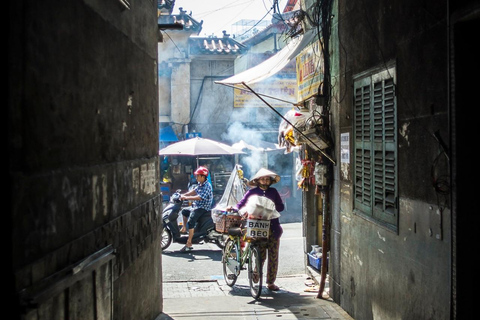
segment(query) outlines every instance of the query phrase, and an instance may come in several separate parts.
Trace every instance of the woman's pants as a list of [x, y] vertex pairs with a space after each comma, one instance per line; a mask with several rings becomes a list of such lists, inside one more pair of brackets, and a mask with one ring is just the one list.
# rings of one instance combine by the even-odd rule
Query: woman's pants
[[268, 241], [266, 245], [261, 247], [261, 254], [262, 268], [267, 257], [268, 257], [267, 267], [266, 272], [266, 281], [267, 285], [270, 284], [274, 284], [277, 276], [279, 255], [279, 251], [280, 239], [276, 239], [270, 232], [270, 235]]

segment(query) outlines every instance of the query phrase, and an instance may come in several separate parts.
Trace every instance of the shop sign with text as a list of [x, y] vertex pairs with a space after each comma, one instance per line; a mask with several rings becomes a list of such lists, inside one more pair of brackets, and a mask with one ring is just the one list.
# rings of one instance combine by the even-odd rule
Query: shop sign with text
[[297, 95], [297, 101], [303, 101], [316, 94], [323, 83], [324, 72], [323, 55], [321, 50], [320, 41], [316, 41], [305, 48], [296, 58], [297, 82], [298, 86]]
[[[295, 73], [287, 73], [274, 76], [266, 80], [250, 85], [249, 86], [257, 93], [277, 98], [273, 99], [263, 96], [261, 97], [267, 101], [273, 108], [284, 107], [291, 107], [292, 105], [286, 102], [283, 102], [276, 99], [280, 99], [290, 102], [295, 102], [297, 83]], [[246, 90], [236, 89], [234, 91], [234, 107], [266, 107], [265, 103], [253, 93]]]

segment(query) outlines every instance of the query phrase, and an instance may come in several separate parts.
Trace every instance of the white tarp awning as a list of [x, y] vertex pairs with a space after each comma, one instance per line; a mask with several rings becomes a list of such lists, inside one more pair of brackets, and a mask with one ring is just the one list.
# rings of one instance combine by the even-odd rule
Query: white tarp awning
[[215, 83], [232, 86], [244, 83], [248, 85], [264, 80], [274, 75], [280, 71], [306, 47], [311, 42], [315, 35], [315, 29], [311, 29], [304, 34], [292, 39], [287, 45], [274, 55], [268, 59], [253, 67], [226, 79], [218, 81], [215, 81]]
[[[308, 45], [309, 45], [317, 34], [315, 28], [312, 28], [301, 35], [291, 40], [284, 48], [268, 59], [253, 67], [226, 79], [218, 81], [215, 81], [215, 83], [249, 91], [253, 93], [259, 98], [271, 109], [283, 119], [295, 128], [295, 126], [263, 99], [262, 96], [280, 100], [280, 99], [255, 92], [250, 86], [253, 84], [269, 78], [280, 71]], [[335, 162], [331, 157], [326, 154], [317, 146], [320, 152], [326, 156], [331, 161], [335, 164]], [[314, 142], [300, 131], [299, 131], [306, 139], [316, 146]], [[297, 103], [288, 102], [294, 105]], [[287, 102], [289, 101], [281, 100]]]

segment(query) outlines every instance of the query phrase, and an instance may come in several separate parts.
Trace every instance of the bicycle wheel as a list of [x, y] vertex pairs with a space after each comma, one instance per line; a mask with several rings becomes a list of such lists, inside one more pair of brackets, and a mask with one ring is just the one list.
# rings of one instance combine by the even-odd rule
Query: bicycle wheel
[[172, 242], [173, 238], [172, 233], [167, 228], [163, 228], [162, 232], [162, 236], [161, 245], [162, 250], [164, 250], [168, 248]]
[[240, 257], [240, 253], [237, 243], [231, 239], [228, 239], [225, 244], [223, 251], [222, 261], [223, 267], [223, 273], [226, 284], [231, 287], [236, 283], [238, 276], [240, 272], [240, 265], [239, 261]]
[[252, 246], [250, 250], [250, 256], [248, 260], [248, 274], [250, 289], [251, 294], [254, 299], [258, 299], [260, 297], [262, 289], [263, 275], [261, 263], [261, 254], [260, 249], [256, 246]]

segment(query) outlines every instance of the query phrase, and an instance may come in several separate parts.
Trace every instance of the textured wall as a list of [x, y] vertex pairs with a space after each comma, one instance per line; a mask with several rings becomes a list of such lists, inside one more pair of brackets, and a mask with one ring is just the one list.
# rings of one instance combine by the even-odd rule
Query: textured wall
[[[337, 169], [338, 183], [335, 228], [339, 231], [334, 240], [334, 246], [337, 257], [332, 291], [336, 301], [356, 319], [450, 319], [451, 262], [451, 213], [444, 195], [436, 192], [432, 185], [432, 167], [441, 175], [449, 175], [444, 162], [435, 168], [435, 158], [443, 151], [433, 137], [433, 133], [438, 131], [445, 141], [449, 141], [448, 123], [447, 72], [447, 2], [429, 1], [420, 3], [413, 1], [362, 1], [358, 2], [338, 1], [339, 10], [338, 35], [340, 60], [338, 95], [341, 99], [340, 107], [337, 111], [339, 133], [350, 133], [350, 164], [340, 164]], [[353, 208], [353, 116], [353, 77], [373, 68], [381, 68], [391, 61], [395, 62], [397, 79], [396, 85], [398, 140], [398, 188], [399, 192], [398, 211], [398, 233], [390, 231], [355, 214]]]
[[[93, 314], [95, 305], [105, 307], [103, 312], [97, 311], [98, 319], [107, 318], [113, 310], [115, 319], [153, 318], [161, 312], [161, 253], [157, 244], [161, 223], [159, 219], [160, 201], [158, 186], [158, 113], [156, 0], [131, 1], [128, 9], [118, 1], [77, 0], [68, 2], [51, 0], [39, 1], [10, 1], [9, 68], [9, 172], [11, 191], [11, 218], [5, 229], [9, 230], [12, 241], [12, 292], [21, 295], [25, 309], [17, 312], [48, 319], [45, 310], [58, 313], [69, 312], [72, 319], [79, 313]], [[91, 295], [92, 290], [109, 302], [100, 303], [81, 298]], [[93, 254], [105, 248], [113, 248], [107, 256], [99, 257]], [[52, 289], [50, 296], [38, 294], [45, 288]], [[146, 307], [141, 310], [135, 308], [140, 303]]]

